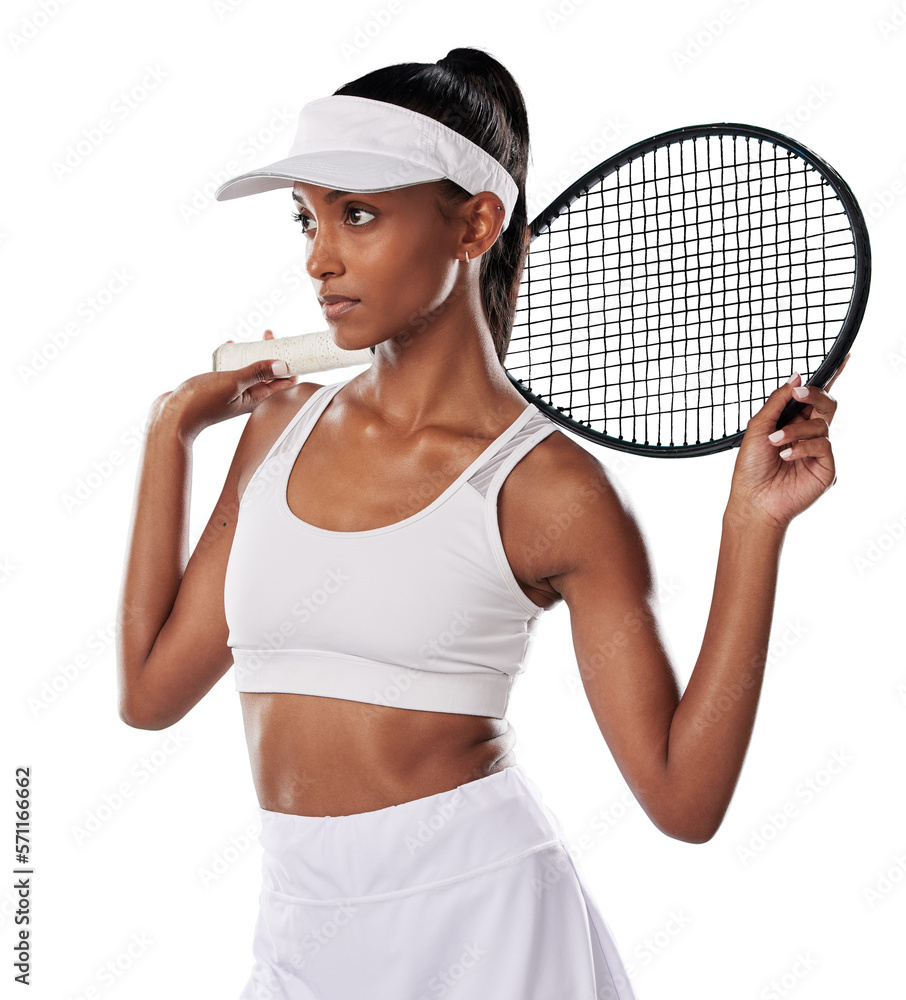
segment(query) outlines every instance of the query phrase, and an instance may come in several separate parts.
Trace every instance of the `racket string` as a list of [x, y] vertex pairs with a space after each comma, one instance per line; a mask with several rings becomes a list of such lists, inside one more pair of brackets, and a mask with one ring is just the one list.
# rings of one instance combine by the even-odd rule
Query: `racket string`
[[578, 422], [612, 438], [656, 446], [676, 446], [716, 440], [739, 432], [773, 388], [797, 369], [805, 380], [825, 355], [844, 322], [852, 296], [856, 266], [854, 241], [843, 204], [818, 171], [791, 151], [751, 135], [713, 134], [670, 143], [634, 158], [593, 185], [534, 238], [523, 275], [506, 362], [508, 373]]

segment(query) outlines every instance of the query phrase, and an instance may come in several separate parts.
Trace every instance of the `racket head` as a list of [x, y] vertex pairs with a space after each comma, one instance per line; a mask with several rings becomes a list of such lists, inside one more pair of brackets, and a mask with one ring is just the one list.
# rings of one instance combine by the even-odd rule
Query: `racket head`
[[[658, 458], [713, 454], [740, 445], [747, 422], [777, 386], [797, 370], [805, 383], [823, 388], [840, 365], [859, 330], [870, 286], [871, 251], [864, 217], [850, 188], [836, 170], [800, 142], [770, 129], [738, 123], [717, 123], [672, 129], [636, 143], [587, 171], [537, 216], [530, 225], [531, 243], [518, 295], [513, 328], [504, 365], [511, 382], [527, 398], [564, 427], [601, 445]], [[782, 426], [805, 405], [792, 400], [777, 425]], [[719, 349], [689, 352], [690, 335]], [[717, 378], [721, 370], [754, 376], [737, 380]], [[782, 328], [780, 302], [787, 302], [788, 331]], [[752, 276], [773, 274], [777, 277], [758, 286]], [[702, 278], [701, 256], [710, 256], [707, 278]], [[675, 323], [691, 312], [695, 301], [695, 321]], [[635, 374], [653, 365], [655, 373], [640, 379]], [[572, 305], [584, 299], [585, 309], [573, 316]], [[620, 315], [629, 297], [629, 320]]]

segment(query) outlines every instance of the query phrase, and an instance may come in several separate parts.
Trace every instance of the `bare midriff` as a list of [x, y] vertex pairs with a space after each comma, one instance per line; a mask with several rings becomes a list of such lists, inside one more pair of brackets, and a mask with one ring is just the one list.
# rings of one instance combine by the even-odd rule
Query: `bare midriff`
[[414, 710], [311, 695], [280, 693], [240, 692], [240, 697], [254, 782], [260, 806], [271, 811], [313, 816], [337, 816], [380, 809], [457, 787], [514, 764], [515, 730], [506, 719]]
[[[343, 699], [294, 693], [239, 692], [254, 784], [262, 809], [307, 816], [337, 816], [372, 811], [452, 789], [514, 765], [515, 730], [506, 718], [407, 709]], [[443, 442], [422, 448], [414, 466], [412, 442], [385, 441], [380, 447], [380, 461], [375, 461], [376, 446], [363, 427], [357, 428], [355, 407], [344, 408], [334, 396], [297, 456], [287, 484], [287, 502], [297, 517], [326, 530], [347, 531], [366, 530], [403, 519], [431, 502], [422, 498], [410, 509], [417, 486], [444, 462]], [[501, 488], [498, 509], [505, 552], [521, 553], [532, 550], [518, 534], [517, 516], [505, 524], [505, 512], [531, 501], [529, 484], [512, 473]], [[538, 606], [549, 607], [561, 598], [545, 579], [533, 579], [531, 567], [510, 561], [521, 590]], [[473, 453], [459, 445], [456, 454], [464, 469], [487, 447], [489, 440], [475, 439]], [[517, 395], [506, 408], [498, 434], [519, 415], [525, 404]], [[369, 487], [362, 489], [363, 469]], [[438, 483], [436, 491], [439, 496], [446, 484]]]

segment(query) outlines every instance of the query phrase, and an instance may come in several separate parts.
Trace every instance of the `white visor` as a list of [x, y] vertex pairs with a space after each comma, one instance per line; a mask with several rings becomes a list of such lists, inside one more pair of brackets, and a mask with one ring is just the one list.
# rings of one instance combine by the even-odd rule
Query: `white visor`
[[394, 104], [360, 97], [333, 95], [306, 104], [299, 114], [297, 135], [287, 158], [227, 180], [215, 191], [215, 198], [221, 201], [288, 186], [297, 180], [350, 192], [371, 192], [395, 189], [444, 178], [451, 179], [473, 195], [488, 190], [500, 198], [505, 213], [502, 229], [506, 229], [518, 196], [517, 184], [501, 164], [475, 143], [432, 118]]

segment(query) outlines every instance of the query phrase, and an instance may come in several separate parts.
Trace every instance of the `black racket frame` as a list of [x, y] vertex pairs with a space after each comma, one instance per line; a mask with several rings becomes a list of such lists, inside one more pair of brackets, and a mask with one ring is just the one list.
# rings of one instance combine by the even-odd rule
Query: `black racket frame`
[[[799, 156], [817, 171], [841, 200], [852, 228], [855, 257], [855, 278], [852, 298], [841, 330], [824, 360], [804, 384], [816, 386], [823, 389], [841, 363], [857, 334], [867, 302], [871, 272], [871, 254], [868, 234], [863, 214], [849, 186], [836, 170], [820, 157], [797, 140], [771, 129], [739, 123], [713, 123], [669, 130], [643, 140], [613, 155], [588, 171], [563, 192], [530, 223], [530, 241], [543, 234], [555, 219], [604, 177], [638, 157], [672, 142], [723, 133], [769, 141]], [[523, 396], [564, 427], [596, 443], [619, 450], [656, 457], [689, 457], [715, 453], [740, 446], [744, 430], [718, 440], [678, 446], [651, 445], [614, 437], [593, 429], [585, 422], [573, 419], [568, 412], [532, 392], [530, 388], [507, 371], [509, 380]], [[791, 399], [777, 421], [777, 428], [782, 427], [807, 405]]]

